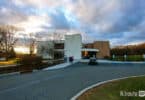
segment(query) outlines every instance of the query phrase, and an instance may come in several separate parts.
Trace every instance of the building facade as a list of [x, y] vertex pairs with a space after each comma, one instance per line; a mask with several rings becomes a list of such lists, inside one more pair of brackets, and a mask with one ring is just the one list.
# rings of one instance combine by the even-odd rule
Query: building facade
[[61, 59], [65, 57], [73, 57], [74, 59], [89, 58], [95, 55], [96, 55], [96, 57], [101, 59], [105, 58], [110, 57], [110, 46], [109, 41], [96, 41], [92, 43], [85, 44], [84, 43], [82, 47], [82, 38], [80, 34], [74, 34], [72, 35], [65, 35], [65, 39], [63, 40], [46, 41], [42, 41], [38, 42], [37, 54], [40, 56], [41, 56], [45, 59]]
[[80, 34], [75, 34], [73, 35], [66, 35], [65, 37], [65, 41], [64, 46], [65, 56], [68, 57], [73, 56], [75, 60], [76, 59], [81, 59], [81, 55], [82, 43], [82, 38]]
[[53, 41], [38, 41], [37, 46], [37, 54], [38, 56], [42, 56], [43, 59], [53, 59], [54, 57], [53, 50], [54, 52], [54, 45]]
[[37, 55], [41, 56], [45, 59], [63, 59], [65, 57], [71, 57], [71, 56], [75, 58], [73, 59], [81, 59], [81, 54], [82, 42], [82, 38], [80, 34], [74, 34], [72, 35], [67, 35], [65, 36], [65, 40], [61, 40], [47, 41], [40, 41], [38, 42], [37, 51]]
[[84, 43], [84, 48], [89, 48], [98, 49], [99, 51], [96, 55], [96, 57], [101, 59], [104, 58], [110, 57], [110, 46], [109, 41], [94, 41], [96, 42], [85, 44]]

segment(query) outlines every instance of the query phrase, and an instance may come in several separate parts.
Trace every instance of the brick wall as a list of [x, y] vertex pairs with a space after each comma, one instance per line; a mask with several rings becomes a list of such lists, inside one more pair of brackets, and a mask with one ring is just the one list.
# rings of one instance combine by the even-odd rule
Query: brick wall
[[97, 53], [97, 57], [100, 58], [110, 57], [110, 48], [109, 41], [96, 41], [92, 44], [94, 44], [94, 48], [97, 49], [99, 49], [99, 52]]
[[97, 58], [103, 58], [110, 57], [110, 46], [109, 41], [96, 41], [93, 43], [84, 44], [84, 48], [88, 48], [99, 49], [99, 52], [97, 54]]

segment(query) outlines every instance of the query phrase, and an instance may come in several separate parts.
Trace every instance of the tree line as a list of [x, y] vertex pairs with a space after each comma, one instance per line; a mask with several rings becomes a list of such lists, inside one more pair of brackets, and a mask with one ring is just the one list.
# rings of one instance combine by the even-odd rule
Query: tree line
[[125, 46], [117, 47], [111, 49], [111, 55], [116, 55], [120, 56], [127, 55], [141, 55], [145, 54], [145, 43], [140, 43], [142, 44], [134, 45], [129, 45]]
[[[29, 54], [32, 55], [34, 54], [35, 48], [38, 40], [41, 40], [41, 36], [37, 35], [39, 34], [32, 33], [28, 33], [24, 35], [23, 35], [22, 39], [18, 38], [15, 34], [17, 32], [22, 30], [24, 30], [17, 27], [10, 25], [0, 25], [0, 58], [3, 57], [5, 57], [7, 61], [10, 58], [12, 58], [16, 56], [14, 49], [14, 47], [18, 41], [20, 41], [24, 40], [24, 45], [28, 44], [27, 45], [27, 46], [29, 49]], [[64, 35], [66, 34], [62, 34], [54, 32], [52, 35], [53, 41], [61, 40], [64, 39]], [[50, 49], [49, 51], [51, 51]], [[52, 51], [54, 51], [53, 49]]]
[[[15, 44], [18, 42], [19, 38], [15, 36], [15, 33], [20, 30], [21, 30], [21, 29], [11, 25], [1, 25], [0, 28], [0, 57], [5, 57], [7, 61], [9, 58], [12, 58], [16, 56], [14, 49]], [[34, 52], [34, 48], [36, 41], [36, 40], [33, 35], [33, 33], [29, 33], [30, 37], [29, 35], [30, 39], [29, 37], [29, 44], [30, 54], [31, 56]], [[27, 39], [26, 41], [28, 41]]]

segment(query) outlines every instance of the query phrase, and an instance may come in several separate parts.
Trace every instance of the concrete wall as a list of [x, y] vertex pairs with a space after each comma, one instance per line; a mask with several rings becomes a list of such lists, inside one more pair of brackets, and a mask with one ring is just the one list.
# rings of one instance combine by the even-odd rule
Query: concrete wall
[[65, 54], [65, 56], [68, 57], [73, 56], [75, 60], [76, 59], [81, 59], [81, 55], [82, 43], [82, 38], [80, 34], [76, 34], [72, 35], [66, 35], [65, 38], [65, 42], [64, 46], [65, 50], [64, 48]]

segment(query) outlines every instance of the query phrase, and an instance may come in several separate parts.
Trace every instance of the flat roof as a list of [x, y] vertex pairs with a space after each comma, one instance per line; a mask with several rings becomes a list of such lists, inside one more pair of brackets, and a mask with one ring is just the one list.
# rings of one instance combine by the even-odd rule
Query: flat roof
[[87, 48], [83, 48], [82, 51], [94, 51], [99, 52], [99, 50], [97, 49]]

